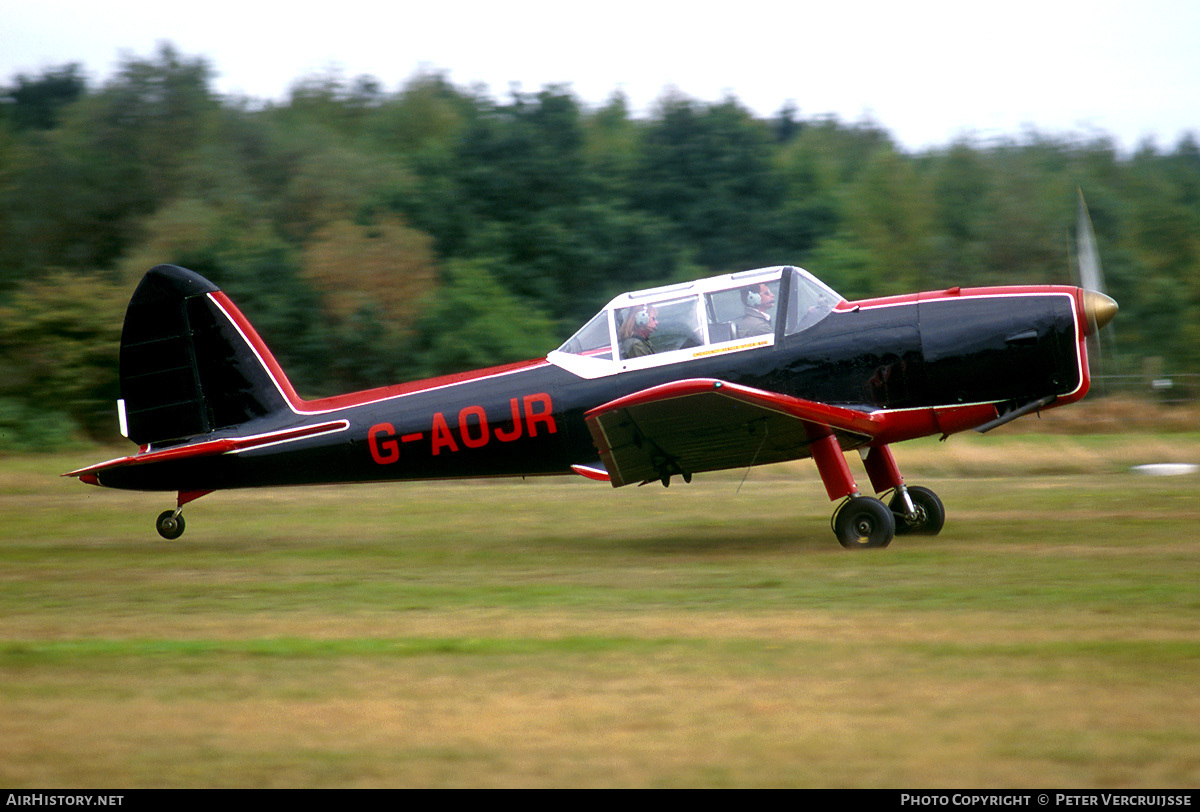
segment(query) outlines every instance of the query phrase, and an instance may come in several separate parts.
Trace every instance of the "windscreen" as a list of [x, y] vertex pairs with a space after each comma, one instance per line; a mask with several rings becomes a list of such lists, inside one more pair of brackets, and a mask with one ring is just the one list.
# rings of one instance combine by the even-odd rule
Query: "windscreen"
[[789, 283], [787, 318], [785, 334], [790, 335], [800, 332], [814, 325], [828, 316], [841, 301], [842, 297], [807, 272], [792, 268]]
[[603, 359], [612, 360], [612, 349], [609, 325], [609, 311], [605, 309], [598, 313], [582, 328], [562, 345], [557, 349], [561, 352]]

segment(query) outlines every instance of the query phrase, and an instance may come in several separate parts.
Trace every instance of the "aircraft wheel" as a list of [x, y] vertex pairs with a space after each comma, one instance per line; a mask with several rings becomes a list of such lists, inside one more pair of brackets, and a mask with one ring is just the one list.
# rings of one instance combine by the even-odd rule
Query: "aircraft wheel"
[[176, 515], [176, 511], [168, 510], [160, 514], [156, 522], [156, 528], [158, 532], [164, 539], [171, 540], [177, 539], [184, 533], [185, 527], [185, 522], [182, 514]]
[[907, 516], [903, 501], [898, 493], [890, 500], [889, 507], [895, 516], [896, 534], [937, 535], [943, 527], [945, 519], [944, 507], [940, 499], [932, 490], [919, 486], [912, 486], [907, 489], [917, 513], [916, 517]]
[[891, 542], [896, 530], [895, 520], [891, 510], [876, 498], [859, 496], [851, 498], [840, 507], [834, 517], [834, 530], [842, 546], [849, 549], [872, 548], [884, 548]]

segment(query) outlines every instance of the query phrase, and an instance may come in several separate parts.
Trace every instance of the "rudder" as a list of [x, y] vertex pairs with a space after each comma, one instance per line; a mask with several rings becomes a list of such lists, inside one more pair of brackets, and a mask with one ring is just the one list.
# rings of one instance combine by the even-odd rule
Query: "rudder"
[[237, 425], [288, 407], [281, 386], [262, 358], [217, 300], [224, 298], [217, 287], [198, 274], [178, 266], [160, 265], [148, 271], [135, 291], [126, 313], [119, 352], [122, 432], [139, 445], [189, 438]]

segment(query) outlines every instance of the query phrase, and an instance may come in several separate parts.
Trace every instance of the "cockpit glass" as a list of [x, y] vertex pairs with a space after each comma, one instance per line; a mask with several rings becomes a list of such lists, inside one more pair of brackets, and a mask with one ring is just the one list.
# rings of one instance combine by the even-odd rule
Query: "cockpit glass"
[[617, 298], [559, 347], [558, 352], [592, 359], [610, 361], [654, 356], [711, 345], [722, 345], [716, 352], [751, 349], [772, 343], [778, 333], [778, 321], [784, 320], [783, 335], [798, 333], [826, 317], [842, 301], [840, 296], [804, 270], [779, 267], [745, 272], [724, 277], [630, 293]]
[[780, 284], [777, 280], [759, 282], [707, 294], [710, 340], [714, 343], [757, 336], [771, 336], [775, 331], [776, 305]]
[[610, 312], [606, 309], [601, 311], [595, 316], [581, 329], [559, 348], [561, 352], [608, 360], [613, 359], [608, 317]]
[[843, 299], [831, 289], [804, 271], [795, 271], [791, 277], [787, 322], [785, 334], [790, 335], [800, 332], [818, 323], [831, 313]]
[[622, 358], [661, 353], [700, 346], [705, 343], [704, 336], [700, 330], [697, 314], [697, 296], [691, 296], [664, 300], [616, 309], [618, 344]]

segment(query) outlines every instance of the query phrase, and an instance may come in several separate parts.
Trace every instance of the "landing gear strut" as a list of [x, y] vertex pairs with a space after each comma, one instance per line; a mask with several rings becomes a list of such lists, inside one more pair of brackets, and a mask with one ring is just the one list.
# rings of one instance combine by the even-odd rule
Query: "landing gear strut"
[[186, 525], [182, 512], [184, 505], [211, 492], [210, 490], [201, 490], [199, 491], [179, 491], [177, 499], [177, 509], [165, 511], [159, 515], [156, 521], [156, 528], [161, 537], [168, 540], [175, 540], [183, 535]]
[[889, 507], [895, 516], [896, 534], [937, 535], [944, 525], [945, 514], [942, 502], [934, 492], [921, 486], [912, 486], [906, 488], [910, 506], [904, 504], [903, 493], [899, 492], [899, 487], [889, 503]]
[[863, 452], [862, 459], [875, 493], [894, 492], [887, 506], [875, 498], [861, 495], [836, 438], [830, 431], [813, 428], [810, 432], [810, 450], [831, 500], [843, 500], [833, 514], [832, 527], [842, 546], [851, 549], [888, 547], [895, 534], [935, 535], [942, 529], [945, 519], [944, 508], [939, 498], [929, 489], [918, 486], [906, 487], [889, 447], [885, 445], [873, 446]]

